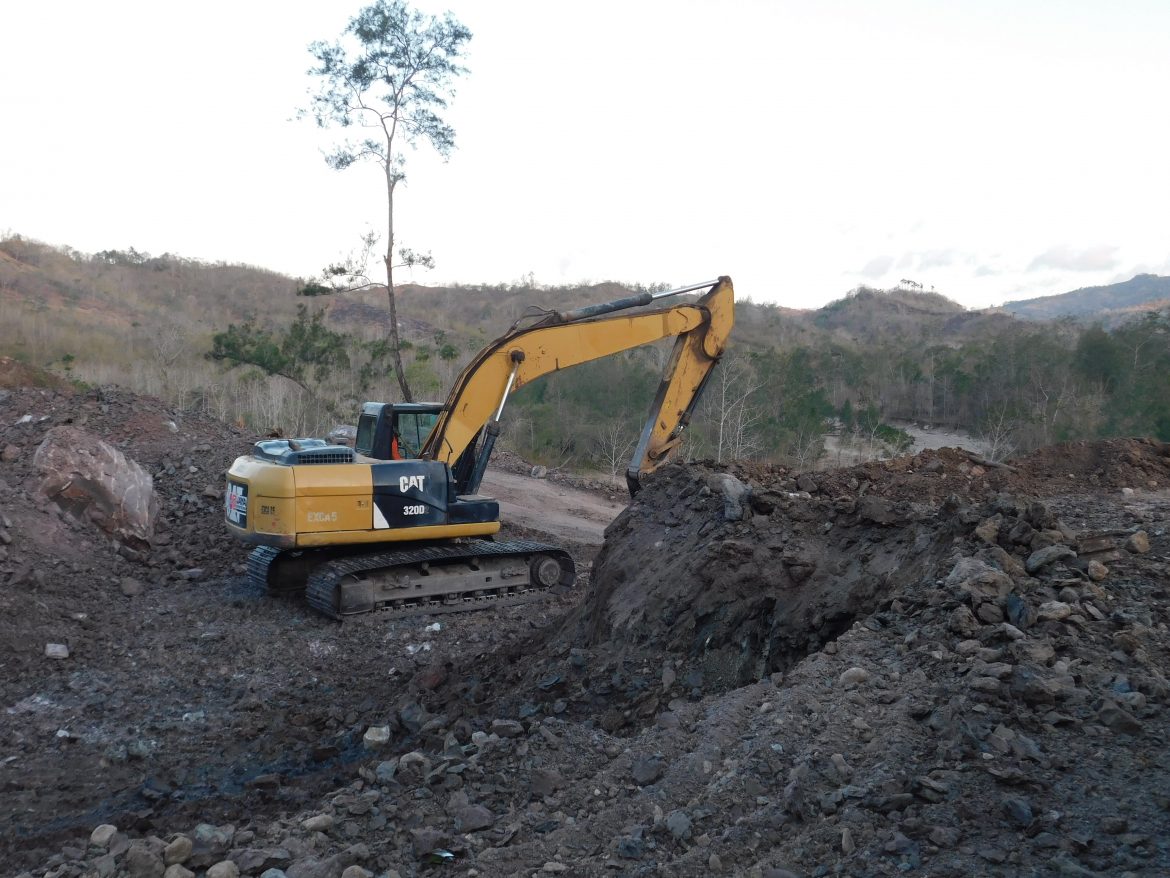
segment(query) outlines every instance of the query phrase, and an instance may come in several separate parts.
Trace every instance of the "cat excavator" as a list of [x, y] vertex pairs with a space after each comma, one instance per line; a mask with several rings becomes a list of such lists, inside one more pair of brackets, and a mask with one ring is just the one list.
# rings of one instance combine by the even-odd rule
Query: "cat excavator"
[[[564, 549], [531, 541], [495, 541], [500, 525], [498, 502], [478, 492], [510, 393], [545, 374], [674, 336], [675, 343], [627, 471], [627, 483], [633, 495], [643, 476], [666, 463], [679, 446], [706, 381], [721, 356], [733, 323], [734, 297], [731, 279], [725, 278], [565, 311], [541, 311], [520, 320], [476, 355], [458, 377], [446, 403], [364, 403], [353, 448], [315, 439], [258, 441], [250, 454], [237, 458], [227, 473], [225, 520], [230, 533], [255, 547], [248, 559], [248, 578], [272, 594], [303, 593], [311, 607], [336, 620], [373, 613], [396, 616], [468, 610], [532, 600], [549, 591], [574, 585], [574, 561]], [[663, 299], [702, 292], [698, 299], [647, 309]]]

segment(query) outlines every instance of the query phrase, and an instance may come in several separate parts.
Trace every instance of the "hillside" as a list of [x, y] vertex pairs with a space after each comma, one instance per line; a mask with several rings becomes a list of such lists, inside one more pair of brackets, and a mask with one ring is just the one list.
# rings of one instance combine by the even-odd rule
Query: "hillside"
[[[1170, 367], [1167, 319], [1152, 311], [1148, 320], [1119, 323], [1102, 336], [1079, 326], [1021, 319], [999, 308], [972, 312], [938, 294], [901, 287], [889, 290], [859, 289], [815, 311], [751, 302], [751, 290], [740, 288], [732, 343], [687, 431], [684, 453], [691, 458], [753, 458], [813, 468], [827, 464], [827, 445], [840, 460], [889, 456], [911, 441], [894, 423], [937, 425], [973, 434], [997, 456], [1069, 439], [1136, 434], [1170, 438], [1170, 389], [1161, 378]], [[0, 296], [7, 318], [0, 323], [0, 355], [9, 355], [90, 385], [116, 384], [166, 398], [177, 406], [286, 435], [320, 435], [339, 422], [349, 422], [362, 400], [400, 398], [382, 343], [387, 333], [383, 290], [313, 298], [297, 297], [299, 281], [260, 269], [114, 250], [89, 255], [13, 237], [0, 242]], [[608, 471], [639, 430], [671, 349], [665, 342], [549, 376], [515, 393], [504, 424], [504, 446], [546, 466]], [[547, 289], [524, 284], [439, 287], [407, 282], [396, 290], [406, 372], [416, 398], [441, 399], [473, 354], [534, 308], [564, 310], [619, 298], [642, 286], [608, 283]], [[251, 325], [279, 349], [320, 312], [319, 333], [341, 353], [315, 369], [301, 348], [290, 359], [306, 367], [282, 378], [232, 360], [210, 360], [215, 336], [234, 326]]]
[[1130, 280], [1110, 285], [1083, 288], [1063, 294], [1007, 302], [1001, 307], [1004, 311], [1029, 320], [1054, 320], [1063, 317], [1073, 317], [1091, 321], [1110, 323], [1170, 307], [1170, 277], [1147, 274], [1139, 274]]

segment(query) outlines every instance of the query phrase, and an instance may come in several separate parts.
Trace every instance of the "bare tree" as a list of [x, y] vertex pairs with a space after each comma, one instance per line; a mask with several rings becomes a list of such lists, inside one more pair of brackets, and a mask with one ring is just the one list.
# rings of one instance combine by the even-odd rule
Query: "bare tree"
[[999, 462], [1010, 456], [1015, 450], [1015, 434], [1019, 425], [1006, 402], [999, 402], [990, 408], [985, 415], [978, 437], [987, 447], [986, 457], [993, 462]]
[[[365, 127], [372, 135], [358, 141], [345, 141], [325, 158], [331, 167], [342, 170], [359, 161], [372, 160], [383, 169], [386, 191], [386, 248], [382, 259], [386, 277], [392, 361], [404, 400], [413, 400], [401, 358], [394, 286], [394, 268], [415, 265], [434, 266], [431, 257], [397, 245], [394, 221], [394, 198], [397, 187], [405, 180], [403, 146], [427, 142], [445, 159], [454, 147], [455, 131], [439, 115], [454, 92], [453, 81], [468, 71], [460, 63], [472, 33], [449, 13], [441, 17], [423, 15], [400, 0], [376, 0], [352, 18], [339, 41], [333, 43], [315, 42], [308, 48], [317, 63], [308, 72], [319, 79], [317, 91], [311, 95], [311, 113], [320, 127]], [[304, 292], [316, 294], [371, 286], [362, 262], [329, 266], [324, 274], [342, 285], [309, 284]], [[377, 237], [372, 231], [363, 240], [366, 257], [375, 248]]]
[[151, 350], [160, 374], [164, 389], [164, 393], [169, 392], [171, 373], [177, 362], [186, 356], [191, 346], [187, 333], [174, 322], [169, 322], [151, 336], [150, 340]]
[[748, 361], [735, 355], [725, 355], [719, 364], [716, 375], [717, 385], [708, 392], [716, 422], [716, 439], [715, 444], [716, 460], [721, 463], [725, 458], [738, 459], [759, 451], [762, 446], [754, 432], [763, 418], [759, 409], [750, 405], [749, 401], [762, 385]]
[[600, 460], [609, 470], [612, 482], [619, 484], [618, 473], [624, 471], [629, 456], [634, 447], [637, 436], [628, 426], [617, 418], [606, 422], [597, 433], [597, 450]]

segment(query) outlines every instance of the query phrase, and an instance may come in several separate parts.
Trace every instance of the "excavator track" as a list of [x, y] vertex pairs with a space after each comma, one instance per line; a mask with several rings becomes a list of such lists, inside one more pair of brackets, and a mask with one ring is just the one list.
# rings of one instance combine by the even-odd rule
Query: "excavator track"
[[[337, 620], [366, 616], [381, 619], [485, 609], [537, 600], [554, 589], [571, 587], [575, 580], [575, 565], [568, 553], [558, 547], [527, 541], [497, 542], [474, 540], [460, 543], [449, 543], [340, 557], [304, 554], [318, 561], [308, 572], [304, 588], [306, 600], [316, 611]], [[274, 563], [280, 565], [282, 555], [302, 557], [302, 553], [280, 552], [263, 546], [249, 557], [249, 580], [271, 593], [291, 594], [297, 590], [298, 575], [289, 583], [274, 575]], [[307, 569], [302, 562], [296, 565], [298, 571]]]

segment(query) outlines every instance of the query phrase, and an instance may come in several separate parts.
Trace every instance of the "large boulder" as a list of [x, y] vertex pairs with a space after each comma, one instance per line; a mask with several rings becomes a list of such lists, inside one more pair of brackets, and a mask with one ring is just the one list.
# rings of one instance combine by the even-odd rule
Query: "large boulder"
[[99, 438], [72, 426], [57, 426], [50, 430], [34, 454], [34, 464], [42, 476], [39, 491], [76, 516], [89, 519], [115, 538], [137, 549], [149, 548], [158, 506], [151, 475], [138, 464]]

